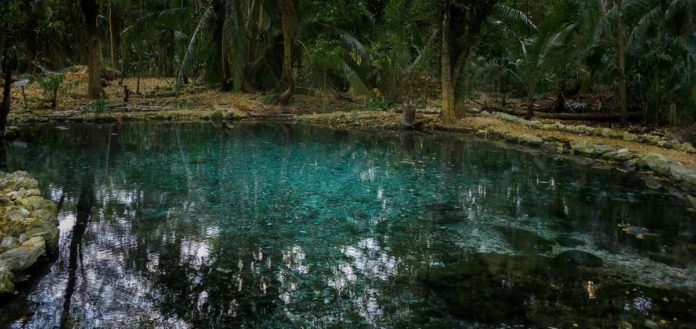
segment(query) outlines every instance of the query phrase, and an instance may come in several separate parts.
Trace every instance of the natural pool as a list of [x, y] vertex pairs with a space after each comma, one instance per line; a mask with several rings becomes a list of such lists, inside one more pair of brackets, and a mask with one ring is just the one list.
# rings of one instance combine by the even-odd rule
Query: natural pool
[[348, 132], [283, 124], [246, 124], [234, 126], [206, 124], [148, 124], [102, 125], [82, 124], [67, 126], [52, 125], [28, 127], [29, 137], [7, 146], [1, 158], [6, 170], [27, 170], [41, 182], [43, 193], [59, 205], [60, 251], [54, 263], [16, 298], [0, 307], [0, 328], [186, 328], [191, 327], [300, 328], [597, 327], [696, 327], [696, 223], [685, 202], [651, 179], [647, 183], [639, 176], [591, 163], [560, 159], [495, 143], [453, 135]]

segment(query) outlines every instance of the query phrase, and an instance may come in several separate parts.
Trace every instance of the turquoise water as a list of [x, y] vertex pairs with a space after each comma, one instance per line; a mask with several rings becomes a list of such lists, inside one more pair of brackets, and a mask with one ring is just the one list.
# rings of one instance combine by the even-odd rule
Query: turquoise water
[[41, 182], [44, 193], [59, 205], [60, 251], [48, 268], [38, 269], [18, 296], [0, 306], [0, 328], [380, 328], [621, 327], [651, 325], [680, 328], [696, 327], [696, 217], [668, 185], [591, 162], [573, 161], [461, 136], [349, 132], [282, 124], [249, 124], [234, 126], [203, 124], [151, 124], [95, 125], [28, 126], [28, 136], [7, 146], [0, 158], [6, 170], [27, 170]]

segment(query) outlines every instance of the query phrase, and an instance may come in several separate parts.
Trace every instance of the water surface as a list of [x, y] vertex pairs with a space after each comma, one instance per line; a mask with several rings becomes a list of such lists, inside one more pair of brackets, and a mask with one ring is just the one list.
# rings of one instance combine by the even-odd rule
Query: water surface
[[7, 146], [1, 160], [8, 170], [27, 170], [39, 180], [46, 196], [59, 204], [60, 250], [54, 263], [9, 303], [0, 306], [0, 327], [23, 328], [286, 328], [613, 327], [640, 327], [651, 321], [663, 327], [687, 328], [696, 326], [696, 223], [685, 202], [662, 184], [639, 176], [589, 162], [570, 161], [494, 143], [452, 135], [347, 132], [293, 125], [249, 124], [237, 126], [202, 124], [152, 124], [96, 125], [29, 126], [30, 136]]

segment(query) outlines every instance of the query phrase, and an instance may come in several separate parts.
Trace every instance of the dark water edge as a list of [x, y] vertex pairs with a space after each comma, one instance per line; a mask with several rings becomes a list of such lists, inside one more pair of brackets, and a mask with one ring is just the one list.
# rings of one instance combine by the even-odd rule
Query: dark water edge
[[27, 170], [40, 181], [45, 195], [60, 205], [61, 239], [58, 260], [25, 292], [0, 307], [0, 327], [31, 328], [153, 327], [342, 328], [365, 327], [605, 327], [652, 326], [686, 328], [696, 326], [695, 218], [682, 200], [665, 187], [651, 190], [639, 176], [592, 163], [572, 161], [451, 134], [351, 132], [284, 124], [223, 125], [207, 124], [149, 124], [104, 125], [29, 126], [27, 137], [6, 147], [4, 162], [8, 170]]

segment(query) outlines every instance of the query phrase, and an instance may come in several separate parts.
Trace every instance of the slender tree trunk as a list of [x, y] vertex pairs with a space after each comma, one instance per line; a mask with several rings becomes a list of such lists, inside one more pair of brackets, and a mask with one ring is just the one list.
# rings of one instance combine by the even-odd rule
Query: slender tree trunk
[[282, 105], [287, 105], [295, 92], [295, 82], [292, 64], [293, 57], [292, 54], [292, 46], [293, 42], [292, 37], [292, 20], [293, 10], [291, 0], [280, 0], [281, 6], [281, 20], [283, 36], [283, 46], [284, 50], [283, 61], [283, 73], [287, 86], [287, 90], [278, 98], [278, 103]]
[[119, 82], [119, 85], [123, 85], [123, 82], [125, 78], [127, 72], [128, 60], [128, 52], [127, 48], [124, 48], [124, 50], [122, 56], [124, 59], [122, 63], [121, 70], [121, 78]]
[[12, 86], [11, 75], [12, 71], [9, 65], [5, 64], [7, 65], [3, 65], [4, 80], [3, 91], [3, 100], [0, 104], [0, 138], [3, 138], [5, 136], [7, 121], [8, 116], [11, 109], [11, 84]]
[[694, 4], [694, 0], [686, 0], [686, 10], [684, 18], [684, 23], [682, 35], [685, 39], [690, 37], [694, 32], [694, 15], [695, 11]]
[[442, 89], [441, 120], [446, 123], [451, 123], [456, 120], [455, 107], [455, 91], [452, 71], [450, 39], [450, 27], [451, 15], [449, 2], [443, 7], [443, 16], [441, 36], [442, 40], [441, 59], [441, 77]]
[[528, 98], [527, 111], [527, 112], [524, 117], [527, 120], [531, 120], [534, 116], [534, 97], [532, 93], [531, 92]]
[[143, 38], [141, 34], [141, 36], [139, 50], [139, 57], [137, 69], [137, 74], [136, 91], [136, 95], [140, 95], [141, 94], [140, 89], [140, 82], [142, 74], [143, 66], [143, 55], [144, 51], [143, 42], [142, 43]]
[[232, 58], [233, 46], [232, 47], [233, 38], [238, 38], [240, 35], [232, 35], [231, 31], [236, 30], [238, 25], [237, 21], [236, 6], [235, 0], [224, 0], [224, 16], [223, 29], [221, 35], [221, 64], [223, 73], [222, 78], [222, 91], [232, 91], [235, 87], [235, 80], [233, 76], [234, 72], [233, 71], [231, 62]]
[[108, 4], [109, 6], [109, 13], [108, 11], [109, 19], [109, 27], [110, 41], [110, 45], [111, 67], [115, 69], [116, 69], [117, 65], [117, 54], [116, 50], [114, 34], [113, 19], [113, 1], [109, 0]]
[[626, 125], [628, 116], [626, 77], [625, 60], [625, 33], [623, 19], [623, 7], [622, 0], [616, 0], [616, 3], [618, 11], [618, 24], [617, 28], [618, 32], [617, 39], [617, 47], [618, 65], [620, 73], [619, 90], [620, 113], [621, 117], [621, 123]]
[[97, 22], [97, 18], [99, 11], [99, 7], [96, 0], [81, 0], [81, 7], [85, 18], [86, 24], [88, 56], [87, 60], [88, 68], [88, 97], [92, 99], [97, 99], [103, 96], [104, 92], [101, 83], [101, 69], [102, 61], [101, 46]]
[[58, 88], [54, 88], [52, 92], [51, 105], [52, 110], [54, 110], [55, 111], [57, 107], [58, 95]]

